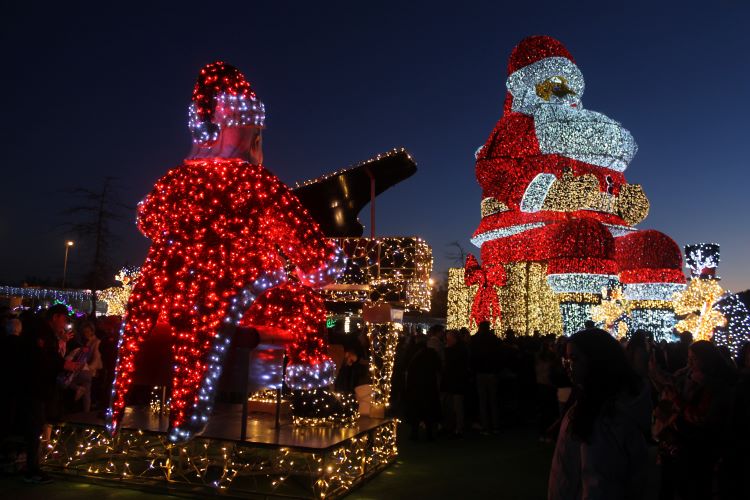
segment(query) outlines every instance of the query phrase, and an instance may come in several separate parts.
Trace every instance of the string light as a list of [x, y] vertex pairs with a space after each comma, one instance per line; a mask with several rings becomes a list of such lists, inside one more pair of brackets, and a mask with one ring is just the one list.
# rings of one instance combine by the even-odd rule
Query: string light
[[174, 361], [170, 418], [171, 437], [175, 442], [184, 441], [204, 428], [212, 409], [215, 389], [235, 327], [258, 297], [288, 279], [284, 268], [288, 258], [302, 284], [321, 286], [333, 281], [343, 269], [346, 259], [342, 251], [323, 237], [306, 211], [284, 185], [266, 169], [237, 160], [212, 159], [204, 161], [187, 161], [158, 181], [153, 191], [139, 206], [139, 229], [154, 242], [131, 296], [121, 335], [109, 427], [113, 432], [125, 406], [125, 396], [132, 381], [135, 355], [141, 342], [161, 316], [169, 322], [172, 332]]
[[286, 369], [286, 384], [293, 389], [309, 389], [327, 387], [333, 383], [335, 376], [335, 365], [328, 355], [326, 340], [322, 333], [326, 318], [325, 306], [320, 293], [300, 283], [288, 282], [266, 292], [253, 307], [246, 312], [239, 324], [244, 327], [269, 327], [286, 333], [285, 345], [289, 363]]
[[750, 311], [747, 304], [742, 299], [740, 294], [727, 294], [715, 303], [714, 308], [726, 318], [726, 325], [720, 325], [714, 329], [713, 341], [718, 345], [725, 346], [729, 349], [733, 356], [738, 356], [743, 345], [750, 342]]
[[[109, 431], [114, 433], [122, 416], [140, 344], [159, 320], [169, 324], [172, 338], [173, 375], [169, 419], [169, 439], [176, 443], [186, 442], [204, 429], [213, 410], [214, 396], [225, 358], [239, 324], [256, 299], [288, 280], [288, 266], [302, 287], [322, 287], [338, 279], [345, 266], [347, 257], [332, 241], [328, 241], [292, 191], [264, 167], [235, 159], [214, 158], [205, 160], [188, 160], [162, 177], [138, 208], [138, 227], [153, 243], [130, 297], [119, 339], [111, 406], [107, 413]], [[218, 61], [203, 68], [193, 91], [189, 125], [195, 143], [207, 145], [216, 140], [222, 127], [263, 126], [266, 111], [242, 73], [230, 65]], [[293, 383], [308, 386], [332, 380], [333, 364], [317, 350], [321, 338], [312, 339], [313, 349], [304, 356], [295, 350], [303, 342], [296, 330], [290, 376]], [[304, 289], [289, 287], [283, 291], [295, 296], [305, 295]], [[317, 308], [302, 315], [304, 320], [321, 317]], [[290, 301], [280, 292], [269, 299], [273, 303]], [[313, 320], [304, 322], [304, 329], [311, 326]], [[305, 367], [295, 363], [305, 361]]]
[[464, 268], [449, 268], [448, 273], [448, 290], [447, 305], [446, 328], [449, 330], [457, 330], [461, 328], [470, 328], [471, 309], [477, 286], [466, 286], [464, 276], [465, 271]]
[[482, 200], [480, 206], [481, 217], [485, 217], [497, 213], [507, 211], [508, 207], [503, 203], [499, 201], [492, 197], [487, 197]]
[[685, 290], [676, 294], [673, 299], [674, 311], [676, 315], [685, 317], [677, 323], [675, 328], [680, 332], [688, 331], [692, 333], [694, 340], [711, 340], [715, 328], [727, 326], [727, 320], [720, 310], [714, 309], [714, 305], [724, 292], [716, 279], [710, 279], [692, 278]]
[[[328, 449], [273, 447], [244, 442], [198, 437], [186, 444], [176, 445], [163, 434], [137, 430], [123, 429], [113, 438], [102, 428], [71, 424], [60, 425], [54, 428], [50, 442], [43, 451], [42, 460], [45, 467], [62, 473], [115, 482], [119, 485], [141, 485], [188, 492], [194, 495], [199, 491], [204, 494], [227, 494], [231, 496], [270, 495], [323, 498], [340, 497], [395, 460], [398, 453], [396, 438], [397, 420], [387, 420], [371, 429], [356, 433]], [[327, 432], [326, 429], [294, 429], [295, 433]], [[286, 482], [287, 477], [309, 477], [309, 482]]]
[[553, 291], [561, 293], [572, 293], [595, 294], [600, 293], [603, 288], [609, 288], [613, 286], [617, 283], [617, 277], [612, 275], [581, 273], [571, 273], [567, 274], [549, 274], [547, 277], [548, 282]]
[[548, 270], [548, 263], [530, 262], [518, 262], [505, 265], [507, 280], [506, 286], [500, 288], [500, 295], [503, 312], [504, 322], [501, 328], [505, 330], [510, 329], [521, 335], [532, 335], [536, 332], [553, 334], [558, 335], [562, 333], [562, 319], [559, 307], [559, 299], [549, 286], [546, 278]]
[[0, 285], [0, 296], [17, 297], [38, 300], [57, 300], [64, 301], [68, 303], [90, 301], [91, 299], [91, 290], [63, 290], [29, 287], [17, 287]]
[[112, 316], [124, 316], [129, 298], [136, 281], [140, 273], [140, 268], [136, 267], [123, 267], [115, 276], [115, 280], [121, 283], [121, 285], [105, 289], [97, 294], [97, 300], [104, 301], [107, 305], [107, 315]]
[[294, 425], [304, 427], [334, 426], [343, 427], [354, 425], [359, 418], [358, 404], [356, 398], [350, 394], [332, 392], [324, 389], [296, 390], [291, 395], [292, 417]]
[[477, 286], [471, 309], [469, 328], [475, 330], [480, 322], [490, 322], [492, 328], [499, 328], [501, 319], [501, 308], [497, 291], [497, 287], [506, 284], [506, 275], [503, 266], [488, 266], [484, 269], [480, 267], [475, 257], [470, 254], [467, 259], [464, 275], [466, 286]]
[[374, 157], [369, 159], [324, 175], [310, 180], [295, 183], [294, 190], [310, 185], [322, 182], [323, 181], [346, 173], [346, 172], [383, 159], [405, 154], [407, 158], [410, 162], [414, 162], [414, 160], [410, 153], [404, 148], [394, 148], [389, 151], [378, 154]]
[[524, 212], [538, 212], [542, 207], [553, 183], [555, 182], [556, 178], [553, 174], [539, 173], [531, 182], [527, 187], [522, 198], [520, 205], [520, 210]]
[[[277, 389], [266, 388], [258, 391], [252, 394], [248, 399], [248, 401], [257, 403], [270, 404], [276, 404], [277, 400]], [[282, 398], [282, 402], [287, 400]]]
[[628, 331], [643, 330], [653, 334], [655, 341], [665, 340], [670, 341], [675, 340], [673, 330], [676, 322], [671, 301], [667, 300], [632, 300], [622, 293], [619, 287], [607, 291], [609, 298], [602, 300], [600, 305], [594, 306], [591, 311], [593, 320], [601, 324], [614, 335], [620, 338], [626, 335]]
[[603, 299], [601, 303], [593, 307], [591, 311], [591, 319], [600, 324], [608, 331], [618, 338], [623, 336], [627, 330], [627, 325], [626, 318], [628, 313], [627, 302], [623, 298], [619, 288], [613, 289], [609, 298]]
[[[497, 334], [509, 329], [520, 335], [532, 335], [536, 332], [561, 335], [563, 331], [559, 302], [573, 299], [577, 302], [584, 302], [590, 299], [588, 295], [557, 294], [553, 293], [546, 281], [547, 263], [520, 262], [505, 264], [506, 284], [496, 289], [502, 313], [500, 317], [492, 317], [491, 324]], [[479, 284], [465, 285], [465, 268], [450, 268], [448, 279], [448, 294], [447, 329], [468, 328], [472, 331], [476, 331], [477, 322], [471, 319], [472, 310]]]
[[403, 330], [403, 325], [391, 322], [392, 323], [367, 323], [366, 327], [370, 346], [370, 361], [369, 365], [370, 381], [372, 388], [372, 405], [385, 408], [390, 405], [392, 376], [398, 341], [399, 331]]
[[[623, 174], [638, 149], [633, 137], [621, 124], [599, 113], [583, 109], [581, 99], [586, 84], [570, 53], [558, 40], [542, 35], [524, 39], [512, 52], [508, 65], [507, 92], [503, 116], [476, 155], [476, 178], [482, 189], [481, 221], [471, 240], [481, 251], [481, 267], [473, 256], [466, 262], [463, 284], [455, 271], [449, 285], [449, 325], [474, 327], [480, 321], [489, 320], [495, 328], [511, 328], [518, 333], [549, 332], [573, 332], [591, 317], [592, 307], [600, 303], [602, 291], [623, 283], [626, 300], [664, 301], [683, 286], [680, 251], [671, 239], [654, 231], [638, 231], [633, 227], [647, 216], [650, 206], [641, 186], [627, 183]], [[640, 310], [629, 320], [667, 325], [669, 313], [662, 306]], [[650, 257], [666, 248], [672, 260], [653, 267]], [[676, 260], [670, 250], [676, 247]]]
[[193, 91], [192, 101], [189, 108], [189, 128], [192, 134], [194, 144], [209, 144], [217, 140], [222, 128], [252, 125], [263, 128], [265, 120], [265, 106], [257, 97], [250, 85], [240, 71], [232, 66], [219, 61], [205, 66], [201, 71]]
[[[553, 175], [550, 187], [538, 201], [539, 209], [567, 212], [573, 212], [577, 210], [594, 209], [602, 212], [613, 213], [610, 203], [602, 203], [602, 200], [608, 201], [613, 197], [607, 193], [600, 193], [600, 186], [596, 176], [589, 174], [574, 176], [571, 171], [565, 171], [560, 179], [556, 179]], [[551, 174], [538, 174], [542, 176]]]
[[720, 246], [715, 243], [699, 243], [695, 244], [685, 245], [686, 265], [690, 270], [693, 277], [697, 277], [701, 276], [719, 279], [715, 274], [717, 268], [720, 262]]
[[635, 302], [630, 308], [628, 322], [632, 331], [639, 330], [643, 330], [653, 334], [654, 338], [657, 342], [663, 340], [670, 342], [677, 340], [674, 331], [677, 321], [670, 301], [663, 301], [662, 307], [655, 307], [639, 308]]
[[431, 298], [430, 278], [433, 262], [432, 250], [426, 242], [420, 238], [402, 237], [374, 238], [336, 238], [332, 241], [342, 249], [348, 257], [347, 267], [335, 284], [325, 287], [322, 291], [324, 298], [327, 302], [337, 302], [360, 303], [370, 300], [384, 300], [404, 308], [408, 311], [429, 311]]
[[618, 122], [607, 117], [603, 114], [583, 109], [580, 105], [573, 107], [556, 104], [541, 103], [532, 110], [536, 135], [539, 142], [539, 147], [542, 154], [558, 155], [620, 172], [625, 170], [637, 151], [637, 146], [630, 132]]

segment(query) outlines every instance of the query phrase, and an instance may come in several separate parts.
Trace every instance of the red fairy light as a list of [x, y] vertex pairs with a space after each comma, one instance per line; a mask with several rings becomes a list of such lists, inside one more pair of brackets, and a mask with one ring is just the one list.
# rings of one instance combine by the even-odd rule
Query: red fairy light
[[[175, 441], [187, 439], [204, 427], [212, 408], [213, 394], [233, 329], [256, 298], [286, 280], [284, 268], [291, 263], [303, 283], [319, 286], [333, 280], [342, 267], [343, 255], [333, 243], [327, 240], [290, 190], [264, 167], [237, 160], [212, 159], [203, 161], [188, 161], [164, 175], [138, 208], [138, 228], [153, 242], [130, 298], [122, 334], [113, 392], [112, 425], [113, 430], [121, 418], [139, 344], [152, 330], [159, 317], [165, 318], [171, 331], [173, 359], [172, 404], [170, 416], [171, 438]], [[303, 337], [308, 331], [301, 327], [322, 316], [319, 301], [309, 292], [300, 306], [300, 327], [281, 321], [293, 297], [302, 296], [300, 284], [271, 295], [271, 322], [282, 323], [294, 330], [297, 347], [290, 352], [302, 361], [325, 363], [320, 339], [307, 342]], [[302, 346], [309, 347], [310, 342], [314, 343], [312, 351], [301, 352]]]
[[548, 272], [562, 288], [580, 286], [589, 293], [608, 279], [638, 286], [629, 288], [634, 295], [665, 297], [677, 284], [684, 283], [679, 247], [668, 236], [654, 231], [637, 231], [633, 226], [648, 212], [648, 202], [639, 186], [628, 184], [623, 173], [638, 148], [630, 133], [614, 120], [585, 109], [581, 102], [584, 86], [583, 77], [570, 53], [558, 40], [545, 36], [533, 36], [524, 40], [513, 50], [508, 63], [507, 91], [503, 115], [476, 156], [476, 178], [482, 189], [483, 200], [489, 200], [495, 208], [486, 212], [471, 241], [481, 249], [482, 267], [473, 260], [467, 260], [466, 273], [467, 283], [480, 285], [472, 310], [473, 322], [500, 320], [494, 288], [506, 285], [506, 275], [498, 271], [511, 264], [521, 262], [544, 262]]

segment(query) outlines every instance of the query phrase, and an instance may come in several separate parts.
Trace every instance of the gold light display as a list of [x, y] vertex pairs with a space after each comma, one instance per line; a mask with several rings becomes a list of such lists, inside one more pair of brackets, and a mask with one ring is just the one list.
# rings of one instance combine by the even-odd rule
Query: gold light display
[[726, 317], [712, 306], [717, 302], [724, 292], [717, 280], [713, 279], [692, 278], [685, 290], [674, 295], [673, 302], [675, 315], [686, 317], [678, 322], [675, 328], [680, 332], [688, 331], [692, 333], [694, 340], [710, 340], [716, 327], [726, 326]]
[[542, 206], [542, 210], [550, 210], [568, 212], [588, 209], [618, 215], [631, 225], [636, 225], [646, 218], [649, 212], [650, 204], [641, 186], [636, 184], [623, 184], [618, 194], [614, 195], [600, 189], [600, 183], [593, 174], [586, 174], [579, 176], [575, 176], [568, 170], [558, 179], [553, 182], [546, 193]]
[[431, 289], [429, 281], [432, 270], [432, 249], [422, 238], [402, 237], [373, 238], [337, 238], [333, 239], [344, 251], [349, 258], [345, 272], [335, 283], [324, 288], [323, 293], [325, 300], [329, 302], [364, 302], [370, 300], [383, 300], [411, 311], [426, 311], [430, 310]]
[[367, 323], [367, 332], [370, 345], [370, 361], [369, 368], [372, 391], [372, 405], [385, 408], [389, 406], [392, 383], [392, 375], [398, 341], [399, 331], [403, 329], [403, 325], [391, 322], [392, 323]]
[[569, 171], [563, 174], [561, 178], [553, 182], [542, 205], [542, 210], [552, 210], [569, 212], [588, 208], [595, 204], [600, 193], [599, 186], [599, 182], [594, 174], [587, 174], [580, 176], [575, 176]]
[[447, 323], [446, 321], [446, 328], [450, 330], [457, 330], [469, 326], [472, 303], [477, 290], [478, 285], [466, 286], [464, 278], [465, 271], [463, 267], [461, 268], [449, 268], [448, 273]]
[[493, 214], [509, 210], [506, 204], [500, 201], [493, 197], [487, 197], [482, 200], [480, 205], [481, 213], [481, 217], [486, 217]]
[[[42, 456], [45, 467], [63, 473], [136, 486], [162, 487], [165, 491], [182, 491], [192, 494], [212, 495], [218, 493], [236, 497], [263, 496], [332, 498], [341, 496], [394, 460], [398, 453], [396, 442], [396, 421], [390, 420], [377, 427], [360, 433], [331, 448], [318, 451], [258, 445], [248, 442], [230, 441], [198, 437], [184, 445], [172, 445], [164, 434], [124, 429], [114, 438], [109, 437], [104, 428], [69, 424], [58, 424]], [[286, 481], [293, 476], [295, 481]]]
[[634, 226], [642, 221], [647, 217], [650, 207], [650, 203], [641, 185], [633, 184], [624, 184], [620, 190], [619, 196], [615, 199], [614, 206], [614, 213], [622, 218], [629, 224]]
[[630, 309], [629, 301], [623, 298], [620, 290], [616, 288], [612, 292], [611, 297], [603, 300], [591, 309], [592, 317], [593, 321], [603, 324], [605, 329], [618, 338], [624, 337], [627, 333], [628, 328], [626, 318]]
[[[543, 263], [529, 262], [519, 262], [504, 265], [508, 281], [498, 292], [501, 305], [502, 315], [501, 321], [493, 327], [498, 335], [509, 328], [519, 335], [532, 335], [536, 332], [543, 334], [551, 333], [557, 335], [562, 334], [562, 321], [559, 310], [559, 302], [546, 281], [547, 264]], [[467, 328], [476, 332], [476, 325], [469, 324], [472, 302], [476, 293], [476, 285], [468, 288], [464, 283], [464, 268], [450, 268], [449, 272], [447, 329]]]
[[107, 315], [112, 316], [123, 316], [126, 311], [128, 301], [136, 281], [139, 275], [139, 268], [133, 268], [123, 267], [115, 276], [115, 280], [121, 283], [121, 285], [108, 288], [102, 291], [97, 295], [97, 299], [103, 301], [107, 304]]
[[339, 392], [333, 392], [323, 388], [297, 391], [291, 396], [292, 421], [295, 426], [302, 427], [349, 427], [355, 425], [360, 416], [356, 398], [351, 394]]

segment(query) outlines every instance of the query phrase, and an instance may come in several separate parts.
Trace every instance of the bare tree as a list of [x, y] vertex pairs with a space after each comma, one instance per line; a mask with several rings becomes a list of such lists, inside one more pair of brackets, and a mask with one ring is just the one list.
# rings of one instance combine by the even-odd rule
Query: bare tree
[[67, 195], [71, 196], [74, 200], [71, 206], [61, 213], [68, 219], [80, 219], [74, 222], [66, 223], [67, 230], [77, 235], [80, 240], [88, 243], [89, 248], [93, 249], [85, 279], [85, 285], [94, 291], [102, 289], [108, 285], [113, 274], [110, 264], [110, 254], [113, 244], [119, 239], [113, 230], [113, 223], [124, 219], [127, 214], [133, 212], [133, 207], [126, 205], [121, 200], [116, 178], [107, 175], [99, 189], [80, 188], [73, 188], [65, 191]]
[[460, 267], [464, 267], [468, 253], [458, 241], [454, 241], [446, 245], [453, 250], [446, 252], [446, 257], [456, 264]]

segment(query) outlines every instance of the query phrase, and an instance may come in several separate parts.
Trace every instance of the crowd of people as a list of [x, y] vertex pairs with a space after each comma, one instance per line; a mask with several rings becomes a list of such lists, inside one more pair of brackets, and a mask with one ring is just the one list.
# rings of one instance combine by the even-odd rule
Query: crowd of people
[[548, 428], [553, 424], [559, 412], [559, 398], [570, 392], [570, 383], [561, 361], [559, 342], [552, 336], [517, 336], [511, 331], [504, 332], [504, 336], [497, 336], [487, 323], [482, 323], [474, 336], [466, 329], [445, 331], [441, 326], [432, 326], [425, 335], [417, 333], [404, 335], [399, 342], [394, 366], [392, 400], [394, 411], [412, 426], [412, 438], [420, 439], [423, 431], [428, 439], [434, 438], [436, 433], [459, 438], [470, 430], [484, 434], [497, 433], [506, 427], [530, 419], [541, 412], [539, 420], [540, 440], [549, 440]]
[[[738, 357], [708, 341], [693, 342], [689, 333], [682, 334], [678, 343], [655, 342], [649, 332], [639, 331], [620, 341], [592, 324], [568, 338], [551, 335], [516, 336], [510, 329], [497, 336], [488, 323], [481, 323], [473, 336], [467, 329], [452, 331], [435, 325], [424, 334], [408, 330], [401, 336], [396, 351], [392, 380], [391, 409], [411, 427], [410, 439], [462, 438], [468, 433], [495, 434], [517, 425], [536, 425], [539, 441], [555, 443], [548, 488], [549, 499], [606, 499], [655, 498], [646, 488], [658, 488], [658, 499], [740, 499], [746, 489], [743, 472], [750, 470], [750, 343], [741, 347]], [[6, 411], [0, 412], [1, 452], [6, 469], [23, 462], [27, 482], [44, 483], [50, 479], [39, 467], [41, 445], [50, 438], [50, 426], [69, 412], [104, 411], [116, 358], [116, 326], [72, 316], [66, 306], [58, 304], [38, 313], [27, 311], [16, 317], [7, 310], [0, 311], [2, 331], [0, 390]], [[353, 394], [369, 383], [369, 347], [366, 333], [330, 336], [331, 344], [343, 346], [335, 389]]]
[[682, 334], [678, 343], [656, 342], [648, 332], [638, 331], [619, 341], [590, 322], [585, 329], [567, 338], [549, 335], [517, 336], [510, 330], [497, 337], [488, 323], [481, 323], [477, 334], [434, 327], [426, 334], [405, 335], [399, 342], [394, 370], [392, 401], [395, 410], [411, 427], [411, 439], [434, 439], [437, 434], [461, 438], [465, 432], [496, 433], [513, 425], [537, 423], [540, 441], [555, 442], [548, 492], [549, 499], [722, 499], [747, 498], [744, 472], [750, 469], [750, 345], [743, 345], [738, 357], [708, 341], [693, 342], [690, 333]]
[[100, 322], [97, 326], [85, 317], [75, 317], [64, 304], [57, 304], [39, 312], [25, 311], [16, 317], [7, 307], [0, 312], [0, 327], [3, 331], [0, 353], [0, 389], [5, 410], [0, 413], [0, 442], [2, 446], [0, 453], [3, 470], [22, 469], [27, 483], [47, 483], [51, 480], [40, 468], [40, 451], [50, 438], [51, 425], [63, 419], [66, 414], [85, 411], [103, 410], [107, 400], [107, 388], [111, 381], [116, 354], [115, 331], [101, 330], [107, 323]]

